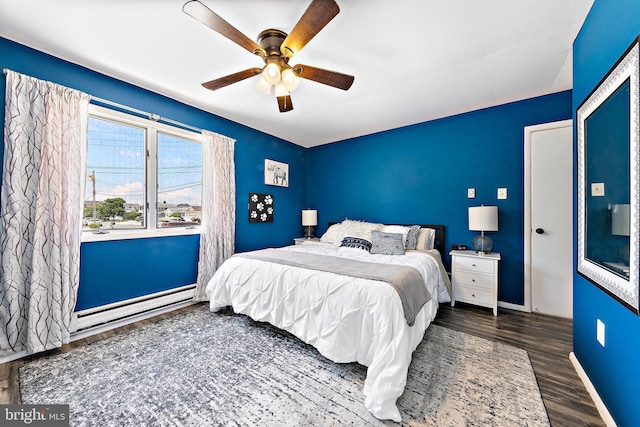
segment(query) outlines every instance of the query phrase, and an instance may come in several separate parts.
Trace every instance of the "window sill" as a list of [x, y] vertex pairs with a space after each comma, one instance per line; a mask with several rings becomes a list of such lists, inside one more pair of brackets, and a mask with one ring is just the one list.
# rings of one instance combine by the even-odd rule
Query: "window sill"
[[168, 229], [146, 230], [108, 230], [101, 234], [97, 234], [93, 232], [83, 232], [81, 242], [94, 242], [120, 240], [152, 238], [178, 236], [200, 234], [200, 227], [195, 227], [193, 228], [176, 228]]

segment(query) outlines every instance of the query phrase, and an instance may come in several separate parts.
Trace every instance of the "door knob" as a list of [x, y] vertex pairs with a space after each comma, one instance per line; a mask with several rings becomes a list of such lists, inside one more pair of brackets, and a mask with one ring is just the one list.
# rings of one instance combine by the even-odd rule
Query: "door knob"
[[540, 228], [538, 228], [534, 231], [538, 234], [544, 234], [544, 229]]

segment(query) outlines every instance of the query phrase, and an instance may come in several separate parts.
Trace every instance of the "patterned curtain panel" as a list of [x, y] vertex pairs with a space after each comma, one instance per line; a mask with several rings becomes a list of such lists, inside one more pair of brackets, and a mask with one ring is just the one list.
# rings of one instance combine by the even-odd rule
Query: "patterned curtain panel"
[[203, 130], [202, 156], [203, 172], [202, 187], [202, 216], [197, 285], [195, 291], [194, 300], [199, 301], [207, 300], [205, 289], [209, 280], [220, 265], [234, 253], [235, 245], [235, 185], [234, 140], [225, 136]]
[[9, 71], [6, 77], [6, 91], [2, 185], [0, 196], [0, 351], [5, 352], [26, 350], [28, 354], [55, 348], [69, 342], [71, 317], [76, 303], [79, 274], [82, 208], [84, 193], [89, 95], [61, 86]]

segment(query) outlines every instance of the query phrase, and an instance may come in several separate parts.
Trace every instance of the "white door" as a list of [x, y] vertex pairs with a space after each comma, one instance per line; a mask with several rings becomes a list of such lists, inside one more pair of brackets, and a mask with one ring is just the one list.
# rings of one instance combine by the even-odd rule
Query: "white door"
[[525, 245], [529, 245], [528, 251], [529, 259], [524, 262], [528, 275], [530, 294], [530, 309], [535, 312], [572, 319], [573, 255], [573, 214], [572, 210], [573, 164], [572, 122], [570, 120], [525, 128], [525, 143], [530, 164], [525, 173], [529, 172], [528, 186], [529, 196], [529, 216], [525, 218]]

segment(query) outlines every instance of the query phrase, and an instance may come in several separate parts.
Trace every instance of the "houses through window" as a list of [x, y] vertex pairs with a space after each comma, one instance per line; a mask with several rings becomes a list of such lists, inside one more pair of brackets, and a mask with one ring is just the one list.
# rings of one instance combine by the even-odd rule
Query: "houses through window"
[[83, 229], [87, 231], [134, 230], [152, 230], [198, 226], [201, 219], [202, 157], [200, 134], [91, 104], [88, 132], [87, 173], [84, 208]]

